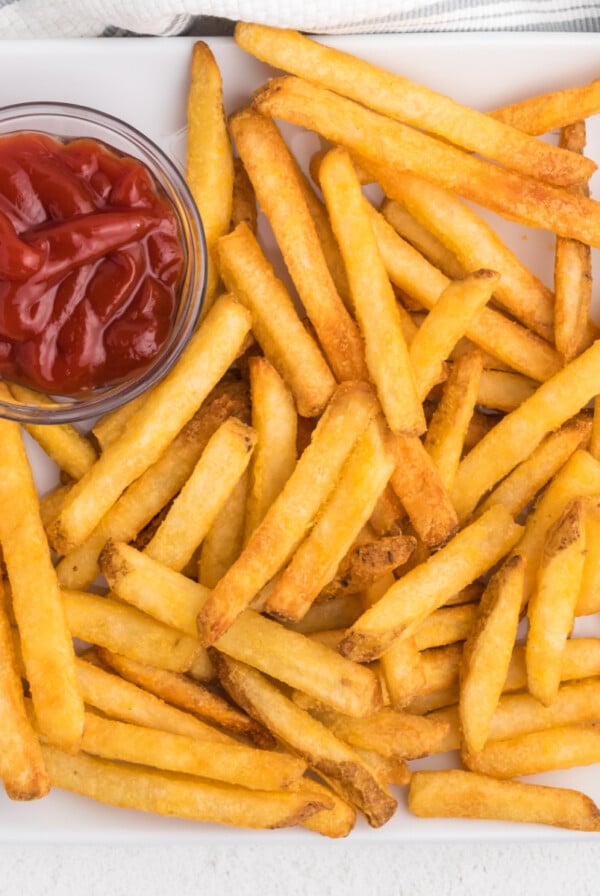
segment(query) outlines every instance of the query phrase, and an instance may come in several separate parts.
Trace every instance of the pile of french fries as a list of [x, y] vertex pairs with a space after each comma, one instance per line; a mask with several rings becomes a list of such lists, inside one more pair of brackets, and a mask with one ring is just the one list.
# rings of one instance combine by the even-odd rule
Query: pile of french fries
[[[98, 421], [88, 436], [69, 426], [25, 427], [63, 472], [59, 487], [39, 499], [18, 424], [0, 420], [0, 538], [4, 575], [0, 608], [0, 775], [9, 798], [34, 799], [60, 787], [110, 804], [197, 820], [255, 828], [299, 825], [333, 838], [349, 834], [359, 812], [375, 828], [392, 819], [404, 789], [415, 816], [490, 818], [600, 831], [600, 812], [588, 795], [515, 778], [600, 762], [600, 638], [572, 637], [575, 620], [600, 611], [600, 340], [590, 317], [592, 247], [600, 247], [600, 207], [586, 187], [596, 165], [585, 156], [585, 118], [600, 111], [599, 83], [540, 96], [486, 115], [294, 32], [241, 23], [235, 32], [239, 47], [287, 74], [270, 81], [227, 120], [223, 107], [221, 74], [207, 45], [194, 45], [188, 111], [188, 181], [204, 220], [210, 260], [205, 316], [178, 364], [151, 392]], [[556, 235], [554, 292], [537, 280], [466, 200]], [[306, 175], [289, 149], [274, 118], [312, 129], [323, 139]], [[268, 221], [294, 290], [277, 277], [257, 224], [259, 208]], [[413, 770], [411, 760], [459, 750], [452, 770]], [[385, 196], [375, 207], [361, 186], [375, 182]], [[560, 128], [558, 147], [535, 136]]]

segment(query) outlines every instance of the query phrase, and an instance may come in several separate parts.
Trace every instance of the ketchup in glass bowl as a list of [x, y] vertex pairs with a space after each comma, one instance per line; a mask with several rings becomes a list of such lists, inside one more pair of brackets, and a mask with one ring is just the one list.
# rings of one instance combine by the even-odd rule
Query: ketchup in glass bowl
[[0, 110], [0, 380], [39, 392], [41, 401], [24, 404], [0, 397], [0, 415], [24, 422], [50, 423], [72, 422], [98, 416], [136, 397], [165, 375], [182, 352], [197, 323], [203, 303], [206, 274], [206, 251], [201, 222], [183, 177], [168, 157], [144, 135], [118, 119], [88, 108], [64, 104], [18, 104]]

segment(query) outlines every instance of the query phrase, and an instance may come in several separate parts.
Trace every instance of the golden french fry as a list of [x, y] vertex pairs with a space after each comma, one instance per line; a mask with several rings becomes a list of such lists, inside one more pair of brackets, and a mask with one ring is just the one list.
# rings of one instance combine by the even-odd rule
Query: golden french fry
[[59, 513], [65, 498], [72, 486], [71, 482], [66, 484], [57, 486], [41, 498], [39, 502], [39, 509], [42, 523], [45, 529]]
[[339, 647], [343, 655], [359, 661], [368, 661], [381, 655], [397, 636], [409, 637], [414, 634], [419, 624], [434, 610], [442, 605], [451, 596], [487, 571], [510, 551], [522, 534], [522, 527], [516, 525], [503, 507], [492, 509], [459, 533], [424, 563], [414, 568], [395, 583], [377, 603], [363, 614], [351, 628]]
[[529, 626], [526, 648], [526, 659], [529, 692], [547, 706], [556, 696], [560, 683], [560, 665], [565, 643], [573, 626], [577, 599], [580, 592], [586, 550], [583, 500], [576, 500], [569, 504], [559, 519], [547, 532], [536, 587], [529, 601], [528, 608]]
[[415, 637], [394, 641], [380, 659], [381, 672], [384, 680], [389, 702], [393, 709], [402, 710], [415, 695], [421, 692], [425, 683], [425, 673], [422, 660], [422, 655], [416, 646]]
[[331, 788], [312, 778], [301, 778], [289, 785], [289, 789], [302, 792], [308, 790], [317, 794], [322, 794], [324, 798], [333, 802], [333, 807], [319, 812], [302, 822], [302, 826], [309, 830], [334, 838], [346, 837], [354, 827], [356, 820], [356, 812], [353, 806], [347, 801], [338, 796]]
[[467, 751], [475, 753], [482, 749], [488, 738], [494, 712], [498, 703], [506, 677], [516, 636], [522, 600], [524, 579], [524, 565], [521, 557], [514, 555], [505, 563], [490, 581], [482, 597], [475, 625], [464, 646], [461, 675], [459, 709], [462, 734]]
[[340, 564], [335, 578], [330, 581], [320, 593], [319, 598], [329, 600], [343, 595], [356, 593], [372, 585], [383, 576], [405, 563], [414, 549], [416, 541], [413, 537], [400, 534], [384, 537], [357, 545], [350, 550]]
[[251, 715], [271, 730], [276, 737], [305, 759], [312, 768], [337, 784], [347, 799], [365, 814], [370, 824], [376, 828], [389, 820], [396, 807], [396, 801], [374, 776], [369, 766], [358, 754], [320, 723], [286, 697], [262, 675], [244, 664], [219, 654], [216, 660], [219, 679], [231, 697]]
[[592, 421], [592, 431], [590, 439], [589, 450], [593, 457], [600, 460], [600, 396], [596, 396], [594, 400], [594, 407]]
[[251, 323], [248, 311], [230, 296], [223, 296], [216, 302], [171, 372], [154, 388], [138, 411], [130, 418], [125, 434], [118, 440], [110, 444], [87, 474], [71, 489], [59, 516], [50, 527], [49, 537], [58, 553], [66, 554], [87, 538], [126, 487], [156, 461], [185, 424], [193, 415], [214, 386], [230, 366], [250, 328]]
[[240, 23], [236, 26], [235, 39], [240, 46], [277, 68], [304, 77], [390, 117], [414, 126], [420, 130], [441, 136], [445, 140], [488, 157], [526, 175], [557, 184], [577, 182], [593, 172], [594, 163], [583, 164], [567, 152], [562, 153], [535, 140], [498, 120], [463, 105], [422, 85], [343, 52], [320, 44], [294, 31], [255, 24]]
[[282, 567], [302, 540], [323, 503], [332, 492], [339, 473], [356, 440], [366, 427], [376, 411], [373, 393], [366, 384], [348, 384], [339, 386], [314, 431], [310, 445], [305, 450], [282, 491], [250, 538], [240, 557], [217, 585], [199, 614], [198, 623], [201, 642], [207, 647], [221, 636], [244, 608], [248, 606], [257, 593]]
[[363, 378], [365, 370], [362, 342], [357, 328], [339, 295], [332, 280], [297, 174], [297, 167], [274, 122], [250, 109], [243, 109], [230, 117], [230, 127], [238, 149], [255, 189], [258, 201], [272, 228], [290, 274], [307, 314], [313, 325], [325, 355], [338, 381]]
[[600, 79], [596, 79], [589, 84], [568, 88], [526, 98], [488, 113], [492, 117], [522, 131], [532, 135], [540, 135], [568, 125], [577, 120], [587, 118], [600, 112]]
[[245, 224], [240, 224], [233, 232], [220, 239], [217, 246], [218, 261], [221, 274], [227, 286], [251, 312], [253, 331], [265, 355], [291, 389], [299, 412], [304, 416], [316, 416], [323, 410], [335, 387], [335, 380], [319, 348], [300, 320], [291, 298], [282, 282], [275, 277], [272, 267], [263, 254], [259, 244]]
[[299, 622], [286, 624], [286, 627], [304, 634], [340, 629], [345, 629], [353, 623], [363, 611], [362, 599], [360, 594], [344, 595], [321, 602], [315, 602]]
[[201, 545], [198, 562], [198, 580], [208, 588], [213, 588], [241, 553], [244, 541], [247, 500], [249, 489], [249, 469], [245, 470], [214, 520]]
[[232, 150], [223, 107], [222, 82], [220, 70], [208, 45], [198, 40], [192, 48], [191, 75], [187, 106], [187, 144], [186, 179], [195, 202], [201, 215], [209, 257], [206, 293], [206, 308], [214, 298], [218, 281], [218, 274], [214, 260], [214, 247], [217, 239], [229, 229], [232, 213], [234, 173]]
[[432, 264], [440, 270], [443, 274], [451, 279], [460, 279], [465, 276], [465, 270], [451, 250], [447, 249], [445, 245], [415, 218], [405, 207], [395, 200], [384, 199], [381, 208], [381, 213], [399, 235], [417, 250]]
[[515, 517], [531, 502], [544, 485], [554, 476], [577, 449], [585, 445], [590, 433], [591, 421], [581, 416], [565, 423], [560, 429], [547, 435], [529, 457], [516, 467], [491, 493], [479, 507], [479, 512], [483, 512], [495, 504], [502, 504]]
[[[566, 640], [561, 658], [560, 669], [561, 682], [596, 676], [600, 674], [600, 639], [594, 638], [578, 638]], [[521, 690], [527, 687], [527, 674], [525, 660], [525, 644], [515, 644], [503, 690], [504, 692]]]
[[586, 553], [580, 590], [577, 599], [575, 610], [575, 616], [581, 616], [590, 615], [600, 610], [600, 592], [598, 586], [600, 571], [600, 499], [595, 496], [585, 501], [585, 533]]
[[302, 617], [325, 586], [332, 580], [341, 561], [370, 517], [378, 498], [394, 470], [394, 457], [391, 450], [389, 433], [385, 432], [383, 420], [376, 420], [371, 422], [350, 453], [340, 473], [338, 481], [329, 499], [322, 509], [310, 533], [297, 549], [288, 565], [278, 577], [265, 603], [264, 610], [276, 617], [294, 621]]
[[272, 365], [264, 357], [250, 358], [249, 366], [252, 401], [252, 425], [257, 434], [257, 442], [251, 461], [251, 482], [247, 499], [245, 530], [246, 540], [261, 521], [289, 478], [296, 463], [297, 417], [291, 392]]
[[460, 519], [464, 521], [470, 516], [482, 496], [536, 448], [547, 433], [556, 429], [580, 411], [594, 395], [600, 392], [600, 340], [555, 375], [552, 379], [541, 385], [536, 392], [517, 409], [504, 417], [462, 461], [457, 472], [451, 494]]
[[446, 645], [451, 645], [467, 639], [471, 633], [476, 622], [478, 611], [478, 604], [474, 602], [450, 606], [444, 606], [436, 610], [423, 620], [415, 631], [414, 637], [417, 648], [421, 651]]
[[320, 167], [320, 182], [334, 231], [345, 263], [354, 310], [365, 342], [365, 356], [371, 379], [376, 385], [379, 399], [392, 432], [408, 435], [420, 435], [426, 427], [414, 373], [404, 337], [393, 290], [379, 253], [369, 219], [360, 185], [347, 152], [339, 147], [326, 155]]
[[170, 507], [158, 530], [145, 549], [147, 555], [173, 569], [180, 570], [184, 568], [203, 539], [237, 483], [246, 470], [256, 439], [256, 432], [233, 416], [223, 423], [210, 439], [190, 476]]
[[483, 360], [481, 351], [475, 347], [453, 363], [448, 379], [444, 386], [443, 394], [430, 422], [424, 442], [424, 447], [438, 470], [442, 483], [447, 490], [451, 488], [464, 448], [468, 427], [473, 415], [483, 369]]
[[274, 828], [302, 824], [310, 815], [334, 805], [322, 795], [308, 792], [251, 790], [243, 787], [212, 783], [186, 775], [152, 770], [129, 764], [99, 759], [81, 753], [75, 757], [70, 757], [58, 750], [44, 745], [43, 753], [54, 786], [115, 806], [152, 812], [165, 815], [250, 828]]
[[420, 654], [422, 667], [424, 675], [424, 683], [420, 695], [431, 694], [444, 689], [457, 688], [457, 700], [460, 668], [462, 662], [463, 644], [459, 642], [424, 650]]
[[50, 782], [44, 763], [38, 739], [27, 715], [18, 661], [15, 650], [8, 613], [8, 602], [3, 583], [0, 578], [0, 741], [4, 747], [0, 751], [0, 779], [9, 798], [16, 800], [27, 800], [40, 798], [46, 795], [50, 788]]
[[532, 396], [538, 386], [534, 381], [519, 374], [505, 371], [489, 370], [484, 370], [481, 376], [477, 398], [477, 404], [488, 409], [507, 413], [517, 409], [526, 400]]
[[252, 184], [242, 161], [239, 157], [233, 159], [234, 173], [232, 200], [231, 222], [230, 229], [233, 230], [239, 224], [244, 222], [252, 232], [256, 234], [258, 212], [255, 193]]
[[11, 590], [13, 611], [19, 630], [21, 651], [39, 728], [52, 742], [73, 753], [79, 748], [83, 729], [83, 703], [75, 672], [73, 645], [67, 626], [58, 583], [40, 516], [34, 481], [18, 425], [7, 420], [0, 420], [0, 467], [3, 471], [0, 480], [0, 544]]
[[591, 799], [578, 791], [513, 781], [503, 781], [473, 772], [458, 770], [419, 771], [412, 774], [409, 791], [409, 809], [416, 815], [423, 817], [455, 817], [493, 819], [534, 824], [545, 824], [585, 831], [600, 831], [600, 812]]

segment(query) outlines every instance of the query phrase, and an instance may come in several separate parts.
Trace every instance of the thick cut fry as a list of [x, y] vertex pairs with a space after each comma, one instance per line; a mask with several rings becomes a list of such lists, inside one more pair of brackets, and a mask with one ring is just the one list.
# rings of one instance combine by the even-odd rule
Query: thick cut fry
[[230, 126], [239, 151], [255, 189], [258, 201], [272, 228], [290, 274], [307, 314], [313, 325], [326, 357], [338, 381], [363, 378], [365, 374], [363, 346], [358, 330], [335, 287], [319, 242], [316, 230], [297, 175], [297, 167], [274, 122], [250, 109], [244, 109], [231, 116]]
[[380, 665], [390, 705], [395, 709], [402, 709], [414, 696], [422, 691], [425, 683], [425, 674], [421, 654], [416, 645], [414, 637], [409, 639], [396, 640], [385, 652], [380, 659]]
[[385, 432], [383, 420], [373, 420], [354, 447], [341, 471], [338, 483], [309, 534], [296, 551], [289, 564], [276, 581], [264, 607], [265, 611], [279, 618], [294, 621], [302, 617], [322, 590], [333, 577], [341, 561], [370, 517], [378, 498], [394, 470], [394, 458], [390, 444], [389, 434]]
[[600, 812], [591, 799], [577, 791], [513, 781], [501, 781], [491, 777], [461, 770], [417, 771], [411, 778], [409, 793], [409, 809], [416, 815], [423, 817], [453, 817], [493, 819], [534, 824], [546, 824], [583, 831], [600, 831]]
[[243, 221], [254, 234], [257, 230], [257, 221], [258, 211], [254, 189], [241, 159], [237, 157], [233, 159], [234, 170], [233, 191], [232, 195], [231, 230], [235, 229]]
[[6, 420], [0, 420], [0, 508], [0, 543], [12, 594], [12, 607], [19, 630], [21, 651], [39, 728], [49, 740], [68, 751], [75, 752], [79, 747], [83, 729], [83, 703], [75, 672], [73, 645], [67, 626], [58, 583], [40, 516], [35, 486], [18, 425]]
[[464, 449], [466, 436], [476, 403], [483, 367], [482, 353], [479, 349], [473, 348], [454, 362], [444, 389], [442, 397], [429, 424], [424, 444], [426, 450], [438, 470], [443, 485], [448, 491], [451, 487]]
[[302, 778], [289, 785], [289, 789], [302, 792], [308, 790], [314, 793], [322, 794], [325, 799], [333, 801], [333, 808], [317, 812], [301, 825], [307, 829], [334, 838], [346, 837], [354, 827], [356, 820], [356, 812], [354, 808], [348, 801], [341, 798], [330, 788], [316, 780], [306, 778]]
[[99, 446], [101, 452], [105, 450], [107, 446], [124, 432], [127, 422], [145, 401], [147, 396], [146, 392], [141, 394], [134, 399], [119, 407], [113, 411], [109, 412], [96, 421], [91, 431], [93, 437]]
[[397, 636], [410, 637], [426, 617], [455, 593], [487, 571], [510, 551], [522, 534], [522, 527], [517, 526], [502, 507], [493, 508], [478, 520], [463, 530], [424, 563], [416, 567], [397, 581], [375, 605], [364, 613], [350, 629], [339, 649], [344, 655], [359, 661], [369, 661], [381, 655]]
[[562, 726], [539, 732], [535, 732], [510, 739], [487, 744], [481, 752], [472, 755], [463, 753], [463, 760], [470, 770], [498, 778], [512, 778], [554, 770], [594, 764], [600, 761], [600, 725], [596, 722], [574, 726]]
[[516, 409], [535, 392], [537, 385], [534, 381], [519, 374], [505, 371], [489, 370], [484, 370], [481, 377], [477, 397], [477, 404], [487, 409], [507, 413]]
[[109, 538], [127, 542], [133, 540], [177, 494], [190, 476], [202, 452], [221, 423], [231, 415], [246, 419], [249, 400], [245, 383], [222, 381], [207, 398], [200, 409], [182, 429], [158, 459], [124, 492], [86, 540], [58, 563], [57, 572], [61, 586], [71, 588], [82, 588], [92, 583], [98, 574], [98, 555]]
[[50, 783], [43, 759], [38, 739], [27, 716], [19, 667], [12, 636], [8, 612], [8, 603], [3, 583], [0, 578], [0, 779], [9, 798], [16, 800], [27, 800], [40, 798], [46, 795], [50, 788]]
[[64, 485], [59, 485], [49, 492], [44, 495], [39, 502], [39, 506], [40, 516], [45, 529], [59, 513], [65, 498], [72, 486], [71, 482]]
[[245, 531], [247, 539], [261, 521], [289, 478], [296, 463], [297, 417], [291, 393], [277, 372], [265, 358], [255, 357], [250, 359], [249, 366], [252, 401], [252, 424], [257, 436], [257, 442], [251, 461], [251, 482], [247, 500]]
[[189, 478], [174, 501], [154, 536], [145, 549], [147, 555], [169, 567], [178, 570], [183, 569], [205, 536], [247, 467], [256, 441], [256, 432], [235, 418], [230, 416], [219, 428], [210, 439]]
[[249, 310], [252, 316], [252, 329], [265, 355], [291, 389], [299, 412], [302, 416], [316, 416], [323, 410], [335, 387], [334, 377], [316, 343], [301, 322], [292, 300], [282, 282], [275, 277], [272, 267], [263, 254], [258, 243], [246, 225], [240, 224], [235, 230], [219, 241], [217, 248], [218, 261], [222, 277], [227, 286]]
[[444, 606], [436, 610], [423, 620], [416, 630], [414, 636], [416, 646], [421, 651], [466, 640], [471, 634], [478, 615], [478, 604], [475, 602], [449, 606]]
[[438, 548], [454, 535], [458, 527], [458, 518], [448, 492], [444, 486], [437, 468], [419, 438], [398, 436], [394, 443], [396, 466], [391, 478], [391, 484], [407, 513], [414, 529], [423, 543], [430, 549]]
[[487, 162], [386, 117], [297, 77], [274, 78], [255, 95], [254, 107], [260, 112], [313, 130], [334, 143], [339, 143], [358, 156], [361, 163], [381, 185], [386, 195], [404, 202], [403, 195], [396, 178], [406, 169], [456, 191], [466, 199], [480, 204], [512, 221], [553, 231], [561, 236], [577, 239], [595, 246], [600, 245], [600, 205], [587, 197], [574, 196], [565, 189], [547, 184]]
[[201, 545], [198, 563], [198, 580], [208, 588], [213, 588], [229, 568], [237, 559], [243, 547], [244, 539], [247, 499], [249, 490], [249, 469], [245, 470], [214, 520]]
[[223, 296], [216, 302], [171, 372], [155, 387], [139, 410], [130, 418], [125, 435], [110, 445], [90, 470], [70, 491], [60, 515], [50, 527], [50, 537], [57, 552], [66, 554], [87, 538], [126, 487], [156, 461], [185, 424], [193, 415], [233, 361], [250, 328], [251, 322], [249, 312], [231, 296]]
[[[555, 296], [555, 344], [568, 363], [580, 350], [589, 347], [585, 344], [592, 294], [591, 248], [583, 243], [573, 240], [558, 238], [556, 242], [554, 274]], [[582, 154], [585, 145], [586, 133], [585, 122], [580, 120], [561, 129], [560, 145]], [[589, 196], [589, 188], [586, 183], [571, 189], [578, 195]]]
[[431, 389], [440, 379], [443, 364], [460, 338], [464, 335], [477, 312], [488, 302], [499, 279], [498, 274], [489, 270], [480, 270], [468, 275], [464, 279], [452, 281], [440, 296], [434, 307], [425, 318], [410, 346], [409, 354], [415, 377], [417, 392], [422, 401]]
[[220, 681], [233, 699], [251, 715], [271, 730], [275, 736], [304, 758], [310, 766], [330, 780], [334, 781], [349, 801], [365, 814], [370, 824], [376, 828], [389, 820], [396, 807], [396, 801], [376, 779], [367, 763], [352, 749], [306, 712], [296, 706], [262, 675], [244, 664], [218, 654], [216, 662]]
[[422, 254], [427, 260], [451, 279], [459, 279], [465, 276], [465, 270], [456, 257], [446, 246], [414, 217], [408, 211], [405, 207], [395, 200], [384, 199], [381, 208], [381, 213], [399, 235]]
[[585, 556], [584, 502], [577, 500], [569, 504], [560, 518], [549, 530], [546, 537], [536, 588], [529, 601], [528, 609], [529, 625], [526, 649], [528, 688], [530, 693], [546, 705], [550, 704], [558, 691], [561, 675], [561, 658], [566, 640], [573, 626], [577, 599], [580, 592]]
[[577, 449], [585, 445], [590, 434], [591, 420], [580, 417], [568, 422], [559, 429], [545, 437], [536, 449], [504, 479], [480, 506], [479, 511], [483, 512], [496, 504], [502, 504], [515, 517], [534, 499], [536, 495], [555, 475]]
[[320, 182], [334, 231], [344, 259], [355, 313], [365, 342], [365, 356], [371, 379], [376, 385], [379, 399], [392, 432], [408, 435], [420, 435], [425, 429], [425, 419], [419, 398], [418, 389], [403, 333], [394, 293], [379, 253], [360, 186], [349, 157], [345, 150], [338, 148], [325, 155], [320, 170]]
[[[153, 663], [157, 666], [174, 672], [185, 672], [200, 659], [199, 654], [204, 653], [195, 640], [163, 624], [134, 608], [108, 597], [101, 597], [92, 593], [63, 590], [62, 595], [69, 630], [73, 637], [104, 647], [143, 663]], [[206, 656], [203, 661], [208, 670], [211, 666]]]
[[524, 132], [533, 135], [540, 135], [568, 125], [577, 120], [587, 118], [600, 112], [600, 79], [596, 79], [589, 84], [568, 88], [526, 98], [488, 113], [492, 117]]
[[164, 815], [250, 828], [275, 828], [301, 824], [310, 816], [333, 805], [321, 794], [312, 795], [308, 792], [251, 790], [243, 787], [212, 783], [186, 775], [143, 769], [138, 766], [98, 759], [82, 753], [76, 757], [70, 757], [56, 749], [43, 747], [44, 757], [54, 786], [115, 806], [152, 812]]
[[571, 154], [543, 144], [493, 118], [461, 104], [429, 88], [336, 49], [324, 46], [297, 32], [254, 24], [241, 23], [236, 26], [235, 38], [240, 46], [277, 68], [299, 75], [370, 107], [383, 114], [444, 138], [450, 142], [481, 154], [532, 177], [563, 185], [581, 180], [593, 172], [594, 164], [588, 160], [586, 165]]
[[213, 254], [216, 240], [229, 229], [232, 213], [234, 171], [232, 150], [223, 108], [222, 81], [219, 68], [209, 47], [203, 42], [197, 41], [192, 49], [191, 76], [187, 107], [187, 146], [186, 179], [195, 202], [201, 215], [209, 258], [206, 303], [212, 302], [217, 288], [218, 276]]
[[286, 788], [303, 774], [306, 765], [303, 761], [282, 752], [260, 750], [240, 744], [231, 744], [203, 742], [186, 736], [103, 718], [93, 712], [87, 712], [82, 747], [83, 752], [107, 759], [113, 759], [235, 784], [255, 790], [273, 790]]
[[502, 419], [467, 456], [461, 463], [457, 472], [451, 494], [460, 519], [464, 521], [470, 516], [482, 496], [519, 463], [526, 459], [541, 441], [545, 434], [557, 428], [580, 411], [594, 395], [600, 392], [600, 340], [548, 381], [540, 386], [536, 392], [517, 409]]
[[[567, 639], [561, 658], [561, 682], [570, 681], [600, 675], [600, 639], [594, 638]], [[527, 687], [527, 676], [525, 660], [525, 644], [515, 644], [503, 690], [507, 692], [521, 690]]]
[[373, 393], [365, 384], [346, 384], [339, 386], [313, 434], [311, 442], [301, 457], [282, 491], [252, 535], [240, 557], [217, 585], [199, 615], [198, 624], [201, 641], [206, 647], [218, 639], [258, 592], [282, 567], [302, 540], [321, 506], [332, 492], [341, 469], [356, 440], [366, 427], [376, 411]]
[[[494, 310], [486, 307], [480, 310], [467, 331], [467, 336], [477, 345], [515, 370], [538, 381], [545, 381], [562, 367], [562, 358], [555, 348], [532, 332]], [[392, 283], [430, 309], [434, 307], [439, 297], [450, 281], [396, 233], [381, 214], [371, 208], [371, 214], [374, 230], [382, 257]]]
[[494, 712], [498, 703], [506, 677], [516, 636], [522, 600], [524, 579], [524, 565], [521, 557], [514, 555], [500, 569], [490, 581], [482, 598], [476, 623], [464, 646], [459, 708], [462, 733], [468, 752], [477, 752], [482, 749], [488, 737]]
[[429, 694], [456, 686], [458, 694], [458, 684], [464, 644], [456, 643], [421, 651], [420, 655], [424, 677], [424, 683], [421, 691], [422, 695]]

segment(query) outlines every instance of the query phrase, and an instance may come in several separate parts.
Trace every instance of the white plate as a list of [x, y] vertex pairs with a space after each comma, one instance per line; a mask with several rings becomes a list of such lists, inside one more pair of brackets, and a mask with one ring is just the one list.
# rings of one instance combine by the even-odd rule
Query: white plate
[[[0, 41], [0, 79], [3, 103], [49, 100], [86, 104], [119, 116], [168, 147], [177, 147], [175, 136], [184, 126], [191, 38], [166, 40], [146, 39], [57, 41]], [[533, 93], [588, 82], [599, 75], [598, 37], [594, 35], [469, 34], [461, 35], [378, 35], [330, 39], [330, 43], [411, 77], [484, 111]], [[54, 792], [43, 800], [28, 804], [13, 803], [0, 793], [0, 842], [115, 842], [229, 842], [257, 839], [265, 844], [277, 841], [315, 842], [314, 835], [300, 830], [258, 833], [159, 817], [108, 807], [66, 793]], [[584, 835], [537, 826], [472, 821], [415, 819], [404, 807], [404, 794], [398, 791], [400, 806], [393, 820], [376, 832], [360, 821], [351, 836], [352, 840], [443, 841], [460, 839], [485, 840], [570, 840]], [[228, 37], [208, 40], [223, 71], [226, 106], [230, 111], [247, 102], [253, 88], [263, 82], [269, 70], [239, 50]], [[552, 237], [500, 222], [501, 231], [516, 252], [550, 285], [552, 278]], [[535, 781], [580, 789], [600, 802], [600, 767], [536, 776]], [[28, 442], [38, 484], [45, 491], [56, 475], [32, 443]], [[304, 162], [316, 142], [297, 131], [286, 131]], [[600, 123], [596, 119], [589, 128], [589, 154], [600, 160]], [[600, 635], [600, 624], [593, 619], [587, 621], [588, 634]]]

